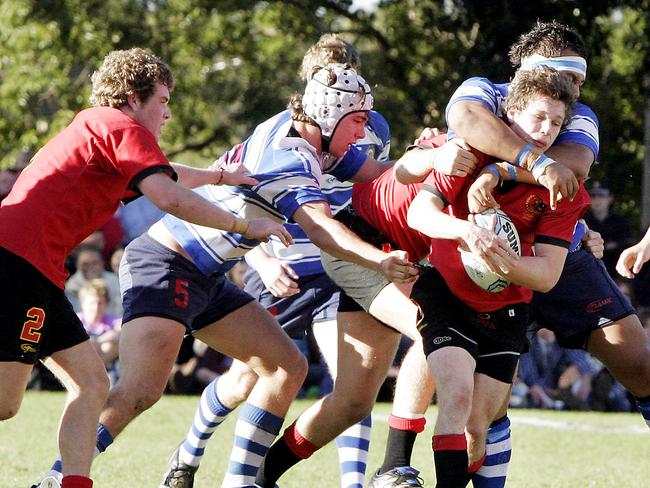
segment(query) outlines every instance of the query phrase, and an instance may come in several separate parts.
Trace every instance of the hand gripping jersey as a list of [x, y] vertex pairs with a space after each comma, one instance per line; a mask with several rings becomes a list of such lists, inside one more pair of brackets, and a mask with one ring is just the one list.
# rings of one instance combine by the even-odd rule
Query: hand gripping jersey
[[[328, 196], [322, 188], [329, 174], [344, 182], [353, 177], [365, 160], [347, 161], [336, 161], [323, 173], [324, 160], [307, 141], [291, 133], [292, 121], [282, 112], [258, 126], [250, 137], [220, 158], [227, 163], [242, 163], [259, 182], [255, 187], [206, 185], [195, 190], [199, 194], [221, 208], [243, 218], [267, 217], [280, 222], [290, 222], [293, 214], [301, 205], [313, 201], [326, 201], [334, 195], [335, 189]], [[161, 221], [191, 257], [204, 274], [223, 273], [229, 269], [249, 251], [258, 245], [259, 241], [247, 239], [238, 234], [191, 224], [167, 214]]]
[[[533, 256], [532, 247], [537, 243], [554, 245], [569, 248], [576, 222], [589, 206], [588, 195], [582, 184], [578, 193], [572, 202], [562, 200], [555, 211], [550, 209], [548, 192], [545, 188], [526, 184], [509, 183], [494, 195], [501, 208], [512, 220], [520, 236], [522, 256]], [[429, 260], [444, 278], [452, 293], [477, 312], [491, 312], [515, 303], [528, 302], [532, 299], [532, 290], [513, 284], [498, 293], [491, 293], [482, 289], [472, 282], [464, 270], [458, 249], [459, 241], [447, 239], [432, 239]], [[424, 182], [423, 189], [434, 193], [443, 201], [449, 214], [457, 218], [466, 220], [469, 213], [467, 202], [467, 192], [474, 179], [449, 176], [441, 174], [434, 170]]]
[[[483, 77], [475, 77], [464, 81], [452, 96], [445, 110], [446, 118], [451, 107], [456, 103], [464, 100], [481, 102], [486, 108], [501, 118], [504, 114], [504, 102], [509, 91], [510, 83], [496, 84]], [[574, 113], [569, 121], [562, 129], [555, 143], [568, 142], [580, 144], [589, 148], [597, 160], [599, 148], [598, 120], [594, 112], [587, 106], [578, 102], [575, 106]], [[448, 136], [449, 140], [454, 137], [453, 131], [449, 129]]]

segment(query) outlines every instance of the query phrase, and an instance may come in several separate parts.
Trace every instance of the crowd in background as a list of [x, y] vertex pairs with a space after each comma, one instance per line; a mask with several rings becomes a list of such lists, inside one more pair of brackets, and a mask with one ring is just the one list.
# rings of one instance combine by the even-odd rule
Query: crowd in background
[[[117, 210], [114, 217], [98, 231], [93, 233], [69, 256], [66, 266], [70, 274], [65, 290], [105, 365], [112, 383], [119, 377], [118, 349], [122, 310], [118, 276], [121, 257], [125, 246], [162, 216], [161, 211], [143, 197]], [[553, 332], [543, 328], [530, 339], [529, 351], [522, 356], [517, 379], [514, 384], [510, 407], [611, 411], [631, 411], [634, 404], [623, 386], [617, 382], [602, 364], [583, 350], [566, 350], [556, 343]], [[626, 218], [614, 210], [614, 196], [604, 182], [595, 182], [590, 185], [591, 207], [585, 218], [589, 227], [601, 234], [605, 242], [603, 261], [610, 274], [636, 307], [645, 327], [650, 329], [649, 273], [644, 272], [633, 282], [620, 277], [614, 267], [622, 250], [634, 242], [631, 228]], [[186, 336], [175, 366], [169, 378], [168, 391], [172, 393], [189, 394], [200, 393], [205, 386], [228, 369], [232, 360], [190, 336]], [[299, 397], [320, 397], [332, 391], [332, 381], [313, 337], [309, 335], [296, 343], [309, 359], [309, 372]], [[31, 155], [25, 154], [14, 168], [0, 170], [0, 201], [5, 197]], [[30, 388], [52, 390], [63, 388], [44, 366], [40, 365], [34, 370]], [[402, 354], [409, 348], [409, 340], [405, 338], [395, 360], [395, 365], [379, 395], [380, 400], [391, 401], [394, 382]], [[242, 262], [229, 271], [229, 278], [242, 288], [246, 264]]]

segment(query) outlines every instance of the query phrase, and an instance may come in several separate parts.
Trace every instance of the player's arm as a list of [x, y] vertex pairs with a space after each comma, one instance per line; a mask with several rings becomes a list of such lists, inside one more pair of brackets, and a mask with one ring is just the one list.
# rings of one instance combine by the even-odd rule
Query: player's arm
[[[558, 193], [564, 198], [573, 199], [579, 188], [578, 182], [572, 170], [563, 163], [581, 168], [584, 162], [578, 163], [568, 160], [569, 156], [576, 157], [575, 151], [564, 150], [556, 154], [564, 156], [560, 164], [553, 158], [545, 154], [538, 158], [526, 141], [517, 136], [511, 129], [481, 102], [469, 100], [462, 100], [454, 103], [447, 112], [448, 125], [453, 130], [472, 147], [484, 153], [523, 167], [533, 173], [535, 183], [546, 187], [551, 195], [551, 208], [555, 208]], [[585, 147], [590, 157], [589, 166], [593, 160], [593, 153]]]
[[291, 236], [283, 225], [266, 218], [259, 218], [247, 220], [238, 218], [229, 212], [221, 209], [211, 203], [196, 193], [176, 183], [167, 175], [160, 173], [154, 173], [142, 179], [138, 184], [138, 189], [160, 209], [190, 223], [224, 230], [241, 234], [248, 238], [267, 241], [270, 235], [276, 235], [284, 245], [289, 245], [292, 241]]
[[442, 211], [445, 205], [442, 197], [435, 192], [429, 190], [426, 185], [418, 194], [410, 205], [407, 216], [408, 225], [414, 229], [432, 238], [453, 239], [461, 240], [470, 250], [481, 258], [494, 272], [500, 272], [497, 265], [502, 261], [515, 261], [520, 258], [513, 254], [508, 244], [491, 230], [482, 228], [471, 222], [456, 218]]
[[192, 167], [177, 163], [170, 163], [178, 175], [178, 183], [187, 188], [195, 188], [203, 185], [212, 184], [219, 185], [223, 184], [230, 185], [254, 185], [259, 182], [250, 176], [243, 165], [237, 164], [224, 165], [218, 162], [206, 169]]
[[512, 282], [530, 289], [541, 292], [548, 292], [555, 286], [560, 277], [568, 251], [563, 247], [551, 244], [539, 243], [535, 243], [535, 256], [526, 256], [522, 257], [511, 266], [506, 263], [500, 267], [499, 273]]
[[362, 240], [341, 223], [331, 218], [331, 211], [329, 205], [323, 201], [313, 201], [301, 205], [295, 212], [292, 217], [295, 222], [299, 224], [313, 243], [326, 252], [340, 259], [354, 263], [384, 274], [389, 280], [397, 282], [412, 282], [419, 272], [410, 262], [407, 255], [404, 251], [394, 251], [387, 254]]
[[650, 258], [650, 228], [649, 228], [643, 238], [636, 244], [624, 250], [619, 257], [616, 267], [617, 272], [622, 276], [629, 279], [633, 278], [640, 272], [642, 267]]
[[447, 175], [464, 177], [472, 173], [477, 165], [478, 159], [470, 150], [469, 146], [461, 139], [456, 138], [438, 147], [416, 146], [407, 151], [402, 157], [395, 162], [393, 173], [396, 180], [403, 184], [421, 183], [428, 176], [432, 169]]
[[367, 157], [359, 169], [349, 181], [358, 182], [358, 183], [372, 181], [383, 173], [394, 164], [394, 161], [381, 161], [368, 157]]

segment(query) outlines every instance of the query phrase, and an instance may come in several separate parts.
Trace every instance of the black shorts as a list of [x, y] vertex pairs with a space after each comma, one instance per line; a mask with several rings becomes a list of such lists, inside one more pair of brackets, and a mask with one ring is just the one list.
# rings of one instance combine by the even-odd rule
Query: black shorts
[[[341, 260], [321, 250], [322, 264], [327, 274], [342, 291], [339, 303], [339, 311], [343, 312], [364, 310], [368, 312], [370, 305], [376, 297], [390, 282], [383, 274], [371, 270], [360, 265]], [[337, 213], [335, 219], [341, 222], [364, 241], [380, 249], [386, 244], [390, 244], [392, 248], [397, 249], [384, 236], [361, 217], [355, 214], [353, 209], [349, 206]]]
[[584, 249], [568, 254], [562, 273], [557, 284], [547, 293], [535, 293], [531, 305], [531, 315], [535, 323], [534, 328], [544, 327], [553, 331], [560, 346], [567, 348], [586, 349], [589, 336], [594, 330], [605, 327], [635, 313], [635, 309], [610, 276], [602, 262]]
[[289, 297], [275, 297], [267, 290], [258, 273], [253, 268], [249, 268], [244, 277], [245, 286], [244, 290], [257, 299], [259, 303], [273, 315], [287, 334], [293, 338], [304, 338], [314, 322], [335, 320], [339, 301], [340, 290], [325, 273], [305, 276], [298, 279], [297, 283], [301, 291], [297, 294]]
[[38, 360], [61, 350], [67, 349], [88, 340], [88, 336], [82, 324], [62, 290], [55, 285], [27, 261], [5, 249], [0, 247], [0, 361], [15, 361], [28, 364], [35, 364]]
[[504, 383], [512, 383], [518, 360], [526, 342], [526, 327], [528, 322], [529, 310], [528, 304], [522, 303], [513, 304], [489, 313], [477, 312], [456, 297], [449, 289], [444, 279], [436, 269], [428, 268], [422, 272], [412, 291], [411, 298], [419, 304], [423, 312], [423, 318], [418, 328], [423, 338], [424, 351], [426, 356], [439, 349], [450, 346], [460, 347], [470, 353], [476, 361], [476, 372], [484, 374]]
[[126, 248], [120, 266], [119, 274], [124, 313], [123, 320], [124, 325], [135, 318], [146, 316], [156, 316], [171, 319], [184, 324], [191, 333], [217, 321], [253, 300], [253, 298], [228, 280], [223, 273], [216, 273], [210, 276], [204, 275], [192, 262], [158, 242], [145, 233], [130, 243]]

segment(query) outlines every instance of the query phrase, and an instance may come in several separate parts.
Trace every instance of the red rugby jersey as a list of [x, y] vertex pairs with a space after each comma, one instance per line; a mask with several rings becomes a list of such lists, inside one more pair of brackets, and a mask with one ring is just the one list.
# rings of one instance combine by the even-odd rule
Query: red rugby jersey
[[110, 219], [121, 201], [138, 196], [137, 184], [145, 177], [158, 171], [174, 175], [173, 169], [162, 152], [153, 133], [118, 108], [96, 107], [81, 111], [66, 128], [45, 145], [21, 174], [8, 197], [3, 200], [0, 207], [0, 245], [28, 261], [56, 285], [63, 288], [67, 275], [64, 266], [65, 258], [83, 239]]

